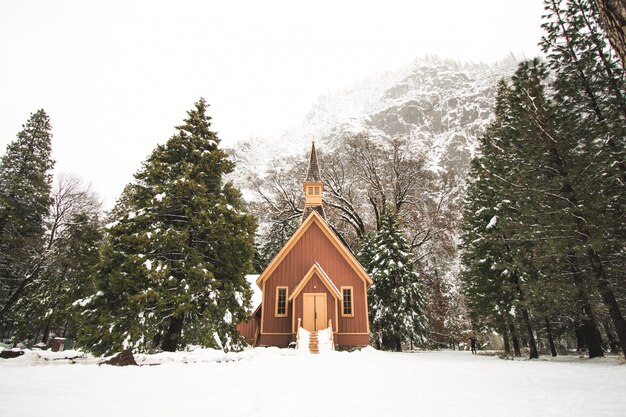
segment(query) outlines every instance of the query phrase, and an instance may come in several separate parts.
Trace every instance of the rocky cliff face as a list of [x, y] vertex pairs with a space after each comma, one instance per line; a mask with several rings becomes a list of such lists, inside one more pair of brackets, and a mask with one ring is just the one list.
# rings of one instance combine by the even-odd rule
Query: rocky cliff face
[[475, 64], [464, 64], [432, 57], [417, 60], [410, 66], [396, 71], [377, 74], [345, 90], [319, 98], [301, 123], [278, 138], [242, 142], [232, 151], [239, 165], [235, 176], [239, 182], [251, 171], [261, 172], [273, 158], [280, 156], [290, 156], [306, 152], [313, 137], [320, 143], [319, 148], [326, 152], [331, 151], [349, 137], [360, 134], [383, 141], [401, 137], [409, 139], [412, 147], [426, 153], [430, 169], [451, 171], [458, 175], [464, 175], [476, 148], [477, 139], [492, 119], [497, 80], [512, 75], [517, 62], [513, 56], [493, 65]]

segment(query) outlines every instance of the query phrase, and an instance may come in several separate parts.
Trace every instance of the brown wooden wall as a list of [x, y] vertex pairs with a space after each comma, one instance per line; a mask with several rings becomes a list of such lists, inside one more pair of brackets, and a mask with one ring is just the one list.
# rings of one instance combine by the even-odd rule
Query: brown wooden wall
[[263, 347], [272, 346], [284, 348], [288, 346], [291, 341], [295, 342], [296, 338], [295, 335], [268, 335], [260, 335], [257, 345]]
[[[365, 291], [364, 283], [321, 230], [317, 224], [313, 223], [295, 245], [266, 281], [263, 291], [263, 321], [261, 333], [274, 333], [291, 334], [293, 315], [291, 302], [288, 306], [288, 316], [283, 318], [275, 317], [276, 286], [289, 286], [289, 295], [315, 262], [319, 264], [339, 290], [343, 286], [352, 286], [354, 301], [354, 317], [342, 319], [339, 313], [339, 326], [334, 325], [339, 333], [356, 333], [367, 334], [368, 330]], [[329, 295], [327, 302], [335, 299]], [[336, 321], [332, 316], [333, 323]]]
[[365, 334], [364, 335], [358, 334], [339, 334], [335, 336], [335, 343], [340, 346], [347, 347], [364, 347], [369, 345], [369, 335]]
[[254, 339], [257, 333], [257, 329], [259, 328], [259, 321], [255, 316], [247, 321], [237, 324], [236, 329], [242, 336], [246, 338], [247, 343], [254, 346]]

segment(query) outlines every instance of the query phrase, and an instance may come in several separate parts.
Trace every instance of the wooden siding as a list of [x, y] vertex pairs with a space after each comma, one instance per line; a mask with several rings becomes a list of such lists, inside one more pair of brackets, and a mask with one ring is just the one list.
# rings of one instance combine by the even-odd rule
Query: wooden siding
[[254, 317], [247, 321], [237, 324], [236, 328], [239, 333], [245, 338], [248, 344], [254, 345], [254, 339], [257, 333], [257, 329], [259, 328], [259, 322], [258, 318]]
[[[368, 333], [368, 327], [364, 282], [352, 267], [336, 249], [317, 224], [312, 223], [285, 257], [275, 269], [265, 282], [263, 294], [263, 323], [261, 333], [292, 333], [292, 323], [297, 322], [297, 317], [293, 315], [292, 303], [289, 303], [287, 317], [275, 317], [274, 310], [277, 286], [289, 286], [289, 293], [296, 287], [314, 263], [318, 262], [323, 270], [333, 282], [336, 287], [347, 286], [353, 286], [354, 317], [339, 317], [339, 325], [335, 324], [335, 309], [339, 307], [335, 303], [329, 311], [333, 311], [332, 315], [333, 325], [340, 333]], [[327, 302], [336, 303], [336, 299], [329, 294]], [[318, 287], [322, 291], [326, 291], [325, 287], [320, 281]], [[303, 303], [296, 301], [296, 308]]]
[[343, 347], [364, 347], [369, 345], [369, 334], [335, 334], [335, 342], [338, 346]]
[[286, 335], [271, 335], [263, 334], [259, 336], [259, 340], [257, 346], [265, 347], [269, 346], [273, 346], [283, 348], [288, 347], [289, 343], [296, 340], [295, 335], [288, 334]]

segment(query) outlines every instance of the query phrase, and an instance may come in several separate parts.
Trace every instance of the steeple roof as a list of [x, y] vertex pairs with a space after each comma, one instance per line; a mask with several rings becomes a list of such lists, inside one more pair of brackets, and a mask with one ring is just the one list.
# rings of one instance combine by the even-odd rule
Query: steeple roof
[[321, 182], [321, 178], [318, 161], [317, 153], [315, 147], [315, 143], [313, 140], [310, 156], [309, 164], [306, 177], [305, 182]]

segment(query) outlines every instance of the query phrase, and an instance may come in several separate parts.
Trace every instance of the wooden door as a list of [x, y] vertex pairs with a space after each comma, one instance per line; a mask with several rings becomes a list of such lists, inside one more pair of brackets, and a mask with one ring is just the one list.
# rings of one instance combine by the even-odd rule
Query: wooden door
[[327, 327], [326, 322], [327, 322], [326, 293], [305, 293], [303, 296], [303, 327], [309, 331], [317, 331]]

